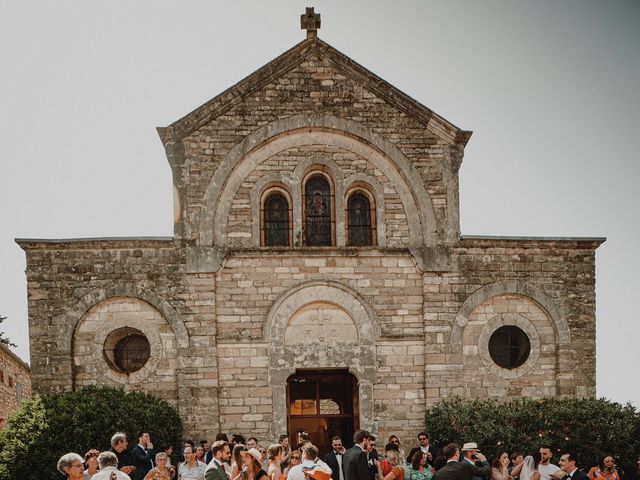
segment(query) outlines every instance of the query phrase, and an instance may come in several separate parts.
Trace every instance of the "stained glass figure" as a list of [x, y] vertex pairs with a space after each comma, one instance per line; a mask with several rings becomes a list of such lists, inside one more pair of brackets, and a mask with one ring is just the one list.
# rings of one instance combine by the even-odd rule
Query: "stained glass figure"
[[305, 222], [304, 237], [305, 245], [312, 246], [332, 246], [331, 209], [331, 193], [329, 184], [326, 178], [321, 175], [316, 175], [309, 179], [305, 185]]

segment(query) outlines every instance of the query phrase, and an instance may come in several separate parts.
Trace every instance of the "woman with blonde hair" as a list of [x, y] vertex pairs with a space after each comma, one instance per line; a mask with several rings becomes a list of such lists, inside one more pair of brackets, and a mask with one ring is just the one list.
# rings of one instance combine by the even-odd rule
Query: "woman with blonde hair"
[[378, 478], [381, 480], [404, 480], [404, 470], [400, 464], [401, 462], [401, 458], [400, 453], [396, 450], [388, 450], [386, 453], [386, 459], [391, 467], [391, 471], [385, 476], [383, 472], [379, 461], [374, 461], [378, 471]]

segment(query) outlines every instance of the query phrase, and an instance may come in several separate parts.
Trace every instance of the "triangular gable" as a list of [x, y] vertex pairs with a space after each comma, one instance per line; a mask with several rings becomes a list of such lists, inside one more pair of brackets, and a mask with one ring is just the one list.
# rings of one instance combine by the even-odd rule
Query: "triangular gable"
[[181, 140], [212, 120], [223, 114], [236, 105], [242, 102], [244, 98], [259, 90], [283, 75], [297, 67], [313, 54], [332, 63], [344, 74], [410, 117], [415, 119], [439, 137], [451, 143], [466, 145], [473, 132], [460, 129], [419, 102], [412, 98], [325, 42], [317, 38], [307, 38], [209, 101], [167, 127], [157, 128], [163, 143]]

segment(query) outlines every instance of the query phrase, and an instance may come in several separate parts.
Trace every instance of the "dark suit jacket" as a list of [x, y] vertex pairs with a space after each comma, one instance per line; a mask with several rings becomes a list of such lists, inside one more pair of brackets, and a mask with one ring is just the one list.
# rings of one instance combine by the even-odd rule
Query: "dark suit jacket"
[[579, 470], [574, 471], [572, 476], [567, 476], [566, 475], [565, 480], [589, 480], [589, 479], [588, 475], [583, 472], [584, 471], [577, 469]]
[[488, 462], [482, 462], [482, 467], [480, 468], [466, 461], [459, 462], [457, 461], [449, 461], [446, 465], [436, 472], [435, 480], [470, 480], [475, 476], [480, 477], [485, 479], [489, 477], [490, 471], [490, 466]]
[[212, 462], [208, 464], [207, 468], [205, 471], [205, 480], [229, 480], [223, 466], [218, 466], [212, 459]]
[[136, 445], [131, 452], [131, 457], [132, 463], [136, 468], [133, 479], [131, 480], [143, 480], [147, 474], [153, 467], [152, 460], [154, 457], [154, 453], [151, 449], [145, 450], [140, 445]]
[[[332, 451], [324, 456], [323, 461], [331, 468], [332, 472], [331, 476], [333, 480], [340, 480], [339, 467], [338, 461], [335, 452]], [[344, 475], [344, 468], [343, 470], [343, 477]], [[344, 454], [343, 457], [343, 463], [344, 461]]]
[[369, 474], [367, 462], [367, 454], [357, 445], [355, 445], [346, 452], [343, 458], [343, 467], [345, 480], [369, 480]]

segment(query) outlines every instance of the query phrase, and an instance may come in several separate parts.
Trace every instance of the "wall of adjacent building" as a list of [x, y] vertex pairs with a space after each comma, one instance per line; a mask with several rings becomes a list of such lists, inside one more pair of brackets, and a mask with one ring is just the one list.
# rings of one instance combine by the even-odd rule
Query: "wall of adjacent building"
[[29, 366], [26, 364], [6, 346], [0, 344], [0, 429], [4, 427], [8, 418], [18, 407], [22, 400], [31, 398], [31, 382]]

